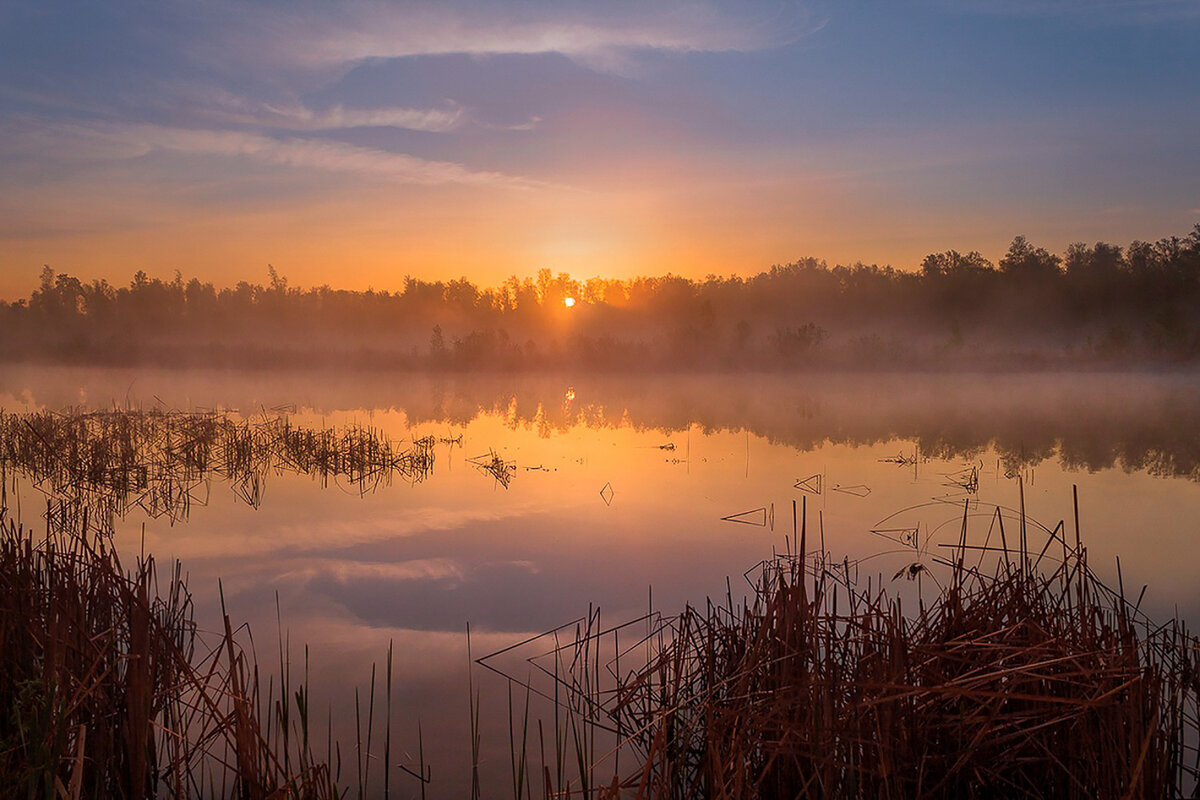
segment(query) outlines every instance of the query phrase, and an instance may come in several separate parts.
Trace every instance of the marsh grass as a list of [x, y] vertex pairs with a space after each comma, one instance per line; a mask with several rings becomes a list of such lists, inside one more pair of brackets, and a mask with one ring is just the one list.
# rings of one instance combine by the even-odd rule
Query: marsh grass
[[115, 521], [137, 507], [153, 518], [165, 518], [173, 522], [186, 519], [193, 504], [207, 503], [213, 477], [229, 484], [237, 497], [253, 507], [260, 505], [268, 475], [286, 472], [308, 475], [325, 485], [335, 479], [364, 494], [396, 480], [418, 483], [433, 473], [436, 439], [421, 437], [405, 445], [393, 441], [382, 432], [368, 427], [312, 428], [295, 425], [285, 413], [268, 413], [244, 419], [227, 413], [121, 409], [104, 411], [41, 412], [16, 414], [0, 411], [0, 475], [21, 474], [48, 497], [47, 518], [56, 530], [77, 528], [85, 512], [93, 533], [111, 534]]
[[[213, 478], [229, 483], [238, 497], [257, 508], [269, 475], [288, 471], [349, 485], [364, 494], [397, 479], [417, 483], [432, 473], [437, 440], [428, 436], [400, 446], [378, 430], [356, 426], [314, 429], [296, 426], [281, 412], [246, 419], [218, 412], [112, 410], [0, 415], [0, 797], [160, 797], [327, 798], [391, 795], [392, 767], [420, 782], [421, 794], [432, 779], [418, 725], [418, 760], [413, 764], [391, 764], [393, 653], [389, 645], [383, 686], [376, 696], [376, 665], [372, 665], [368, 692], [355, 691], [356, 736], [353, 775], [341, 784], [342, 748], [327, 734], [323, 758], [317, 758], [306, 647], [303, 680], [293, 681], [291, 650], [280, 619], [279, 672], [260, 672], [249, 629], [233, 625], [221, 599], [221, 629], [212, 635], [197, 631], [191, 598], [177, 562], [162, 585], [154, 559], [143, 554], [127, 570], [111, 541], [115, 521], [134, 509], [174, 521], [186, 519], [193, 502], [206, 502]], [[20, 481], [28, 480], [46, 496], [45, 531], [39, 536], [20, 522]], [[383, 717], [382, 737], [374, 721], [377, 709]], [[384, 768], [371, 770], [381, 755]]]
[[478, 471], [493, 478], [496, 486], [508, 489], [516, 472], [516, 463], [506, 460], [492, 449], [488, 453], [468, 459], [468, 463], [472, 464]]
[[[759, 565], [750, 597], [735, 602], [733, 594], [671, 617], [649, 616], [612, 629], [600, 626], [598, 613], [578, 622], [573, 638], [566, 627], [520, 644], [535, 648], [524, 677], [499, 665], [507, 650], [478, 661], [555, 705], [556, 749], [551, 767], [530, 771], [524, 710], [514, 706], [514, 797], [682, 798], [923, 798], [990, 797], [1134, 798], [1199, 796], [1197, 735], [1200, 712], [1200, 643], [1177, 618], [1156, 626], [1126, 597], [1118, 568], [1118, 588], [1107, 587], [1092, 570], [1078, 535], [1034, 525], [1022, 515], [1007, 518], [997, 507], [982, 542], [968, 536], [971, 500], [964, 500], [961, 535], [911, 575], [938, 591], [913, 595], [878, 576], [860, 576], [859, 567], [812, 548], [803, 521], [789, 551]], [[616, 637], [638, 632], [624, 648]], [[607, 737], [596, 758], [596, 736]], [[540, 773], [540, 787], [527, 778]]]
[[56, 798], [102, 797], [125, 798], [157, 797], [338, 798], [336, 771], [314, 755], [308, 735], [307, 686], [293, 687], [284, 682], [278, 697], [263, 689], [256, 660], [225, 613], [221, 632], [208, 641], [196, 631], [192, 601], [177, 563], [162, 577], [151, 556], [142, 557], [128, 570], [104, 537], [87, 537], [86, 510], [75, 532], [48, 529], [41, 537], [0, 511], [0, 710], [0, 781], [9, 796]]

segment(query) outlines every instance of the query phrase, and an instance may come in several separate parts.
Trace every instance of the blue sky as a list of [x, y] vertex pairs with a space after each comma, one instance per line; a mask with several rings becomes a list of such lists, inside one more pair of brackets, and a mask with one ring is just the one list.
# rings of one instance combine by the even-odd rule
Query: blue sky
[[264, 276], [268, 262], [300, 284], [391, 287], [408, 274], [429, 278], [467, 276], [484, 284], [547, 267], [577, 275], [749, 273], [803, 256], [914, 267], [928, 251], [979, 249], [995, 260], [1017, 232], [1058, 251], [1071, 241], [1150, 239], [1189, 231], [1200, 214], [1200, 2], [937, 2], [632, 2], [414, 3], [222, 2], [0, 3], [0, 297], [27, 293], [44, 263], [76, 275], [126, 281], [136, 268], [167, 277], [177, 270], [221, 283]]

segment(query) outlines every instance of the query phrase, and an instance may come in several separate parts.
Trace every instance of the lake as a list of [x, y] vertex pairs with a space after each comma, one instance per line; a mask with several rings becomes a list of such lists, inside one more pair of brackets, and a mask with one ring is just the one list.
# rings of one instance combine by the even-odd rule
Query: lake
[[[230, 617], [250, 623], [261, 664], [277, 664], [277, 607], [296, 665], [308, 649], [315, 708], [330, 708], [343, 748], [343, 776], [353, 775], [354, 687], [368, 693], [372, 668], [395, 642], [392, 761], [416, 768], [418, 720], [432, 777], [428, 797], [460, 797], [468, 792], [470, 767], [469, 680], [481, 690], [481, 769], [487, 797], [510, 794], [509, 695], [504, 677], [477, 665], [468, 677], [467, 624], [472, 658], [483, 657], [600, 609], [606, 626], [748, 590], [743, 574], [773, 554], [795, 546], [793, 504], [806, 507], [808, 547], [816, 545], [898, 591], [917, 591], [897, 571], [921, 562], [936, 581], [940, 546], [958, 539], [964, 508], [982, 536], [999, 505], [1074, 535], [1073, 487], [1078, 487], [1079, 529], [1093, 566], [1106, 581], [1121, 582], [1152, 616], [1200, 617], [1200, 378], [1186, 374], [844, 374], [679, 376], [491, 375], [127, 370], [9, 367], [0, 376], [0, 406], [10, 411], [122, 408], [221, 409], [246, 417], [281, 414], [307, 426], [365, 425], [398, 442], [436, 436], [433, 472], [415, 484], [398, 479], [373, 489], [284, 472], [268, 476], [256, 508], [216, 481], [192, 505], [185, 521], [132, 513], [118, 524], [116, 541], [130, 559], [143, 547], [160, 561], [182, 560], [203, 627], [218, 629], [220, 582]], [[19, 485], [25, 519], [34, 520], [45, 500], [28, 482]], [[519, 657], [491, 661], [519, 680], [532, 670]], [[417, 781], [395, 771], [393, 794], [418, 796]], [[508, 467], [506, 482], [484, 468], [497, 455]]]

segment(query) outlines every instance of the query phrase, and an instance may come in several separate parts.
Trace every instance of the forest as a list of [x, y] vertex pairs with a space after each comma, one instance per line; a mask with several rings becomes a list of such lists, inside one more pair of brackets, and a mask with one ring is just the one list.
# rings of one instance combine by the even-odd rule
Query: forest
[[364, 369], [497, 370], [585, 369], [619, 371], [727, 371], [838, 368], [1033, 369], [1095, 364], [1117, 367], [1189, 364], [1200, 360], [1200, 222], [1189, 233], [1152, 242], [1072, 244], [1059, 255], [1017, 236], [997, 264], [977, 252], [932, 252], [915, 270], [872, 264], [834, 265], [809, 257], [776, 266], [750, 277], [579, 279], [543, 268], [535, 277], [511, 277], [498, 286], [482, 288], [467, 280], [429, 281], [406, 277], [398, 291], [295, 287], [271, 265], [264, 284], [245, 281], [223, 288], [178, 273], [169, 281], [138, 271], [127, 286], [79, 279], [46, 265], [31, 296], [0, 304], [0, 361], [118, 365], [272, 367], [338, 366]]

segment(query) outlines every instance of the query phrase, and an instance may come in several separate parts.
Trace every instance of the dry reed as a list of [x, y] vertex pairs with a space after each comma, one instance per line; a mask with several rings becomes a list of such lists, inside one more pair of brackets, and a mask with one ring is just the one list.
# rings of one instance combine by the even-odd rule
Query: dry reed
[[[1147, 798], [1199, 796], [1200, 643], [1178, 619], [1155, 626], [1119, 588], [1111, 590], [1093, 572], [1077, 536], [1068, 543], [1063, 524], [1048, 530], [1041, 551], [1028, 545], [1035, 526], [1020, 515], [1020, 531], [1004, 531], [1005, 516], [996, 508], [983, 544], [970, 542], [966, 500], [959, 540], [946, 546], [946, 557], [927, 557], [897, 574], [940, 581], [932, 599], [887, 590], [881, 577], [861, 581], [855, 566], [812, 549], [802, 525], [793, 551], [760, 565], [751, 598], [736, 603], [732, 595], [666, 619], [652, 615], [617, 629], [604, 629], [591, 614], [565, 643], [552, 631], [553, 647], [528, 662], [554, 685], [552, 691], [508, 671], [506, 677], [553, 701], [566, 717], [555, 739], [576, 745], [578, 762], [564, 775], [560, 748], [556, 773], [542, 769], [541, 796], [672, 798], [946, 798], [969, 797]], [[630, 648], [617, 645], [616, 634], [646, 624], [649, 629]], [[608, 759], [623, 752], [637, 765], [623, 771]], [[596, 733], [608, 734], [613, 746], [592, 754]], [[526, 758], [525, 742], [514, 737], [514, 753]], [[528, 784], [513, 793], [518, 798], [536, 793]], [[500, 652], [478, 662], [494, 669]], [[601, 659], [601, 644], [611, 637], [612, 645]]]
[[[104, 537], [89, 537], [85, 510], [75, 531], [49, 529], [39, 537], [0, 509], [0, 719], [0, 784], [3, 796], [56, 798], [235, 797], [253, 800], [288, 797], [322, 799], [340, 796], [334, 772], [309, 749], [305, 686], [292, 695], [285, 685], [279, 699], [262, 691], [257, 665], [225, 614], [223, 631], [206, 645], [193, 622], [191, 598], [177, 562], [162, 586], [152, 557], [143, 557], [128, 571]], [[301, 740], [293, 733], [298, 724], [307, 732]]]
[[[291, 657], [281, 629], [279, 675], [261, 679], [248, 629], [234, 626], [222, 606], [223, 629], [208, 637], [197, 631], [180, 564], [174, 564], [163, 587], [152, 557], [143, 556], [127, 571], [110, 540], [115, 520], [135, 508], [175, 521], [186, 517], [193, 501], [206, 499], [213, 477], [229, 482], [238, 496], [257, 507], [267, 475], [285, 471], [347, 482], [364, 494], [396, 478], [417, 483], [433, 471], [435, 438], [426, 436], [402, 448], [369, 428], [311, 429], [295, 426], [282, 414], [246, 420], [215, 412], [119, 411], [13, 414], [0, 411], [0, 797], [166, 797], [313, 798], [347, 797], [349, 790], [340, 786], [341, 749], [330, 736], [322, 759], [314, 755], [306, 649], [305, 678], [298, 685], [291, 680]], [[17, 477], [26, 478], [46, 495], [45, 531], [38, 537], [9, 511], [9, 498], [18, 501]], [[356, 712], [367, 713], [366, 741], [358, 743], [356, 785], [359, 798], [374, 790], [370, 768], [377, 700], [373, 679], [365, 702], [356, 696]], [[385, 764], [391, 756], [392, 650], [388, 647], [383, 742]], [[424, 785], [432, 779], [421, 748], [415, 768], [395, 766]], [[390, 768], [382, 775], [383, 797], [390, 795]]]
[[218, 412], [114, 410], [14, 414], [0, 411], [0, 472], [19, 472], [52, 501], [47, 514], [52, 528], [66, 530], [77, 526], [85, 511], [94, 533], [111, 533], [115, 519], [138, 507], [153, 518], [164, 517], [173, 522], [186, 518], [193, 503], [205, 503], [214, 477], [228, 482], [237, 496], [255, 508], [259, 506], [268, 474], [287, 472], [311, 475], [323, 483], [341, 479], [363, 494], [395, 479], [416, 483], [432, 474], [436, 441], [432, 436], [418, 439], [400, 447], [379, 431], [358, 426], [316, 429], [297, 426], [283, 413], [245, 419]]

